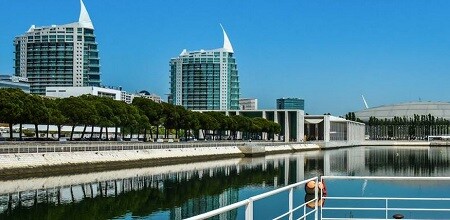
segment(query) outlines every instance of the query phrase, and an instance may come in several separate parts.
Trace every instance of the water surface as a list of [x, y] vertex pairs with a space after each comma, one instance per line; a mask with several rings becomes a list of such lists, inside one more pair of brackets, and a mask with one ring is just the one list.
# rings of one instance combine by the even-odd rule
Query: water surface
[[[305, 152], [292, 154], [272, 155], [260, 158], [244, 158], [166, 166], [72, 175], [0, 182], [0, 219], [182, 219], [227, 205], [267, 191], [319, 175], [378, 176], [450, 176], [450, 148], [440, 147], [357, 147], [337, 150]], [[444, 182], [431, 184], [427, 183], [401, 183], [353, 181], [349, 183], [336, 182], [327, 184], [330, 195], [372, 195], [382, 193], [391, 195], [394, 191], [400, 196], [440, 196], [443, 190], [450, 193], [450, 186]], [[281, 194], [255, 203], [255, 219], [269, 219], [287, 209], [287, 194]], [[215, 219], [243, 219], [244, 209], [238, 209], [216, 217]], [[305, 202], [305, 193], [301, 190], [296, 190], [294, 203], [299, 204]], [[343, 216], [351, 217], [359, 213], [342, 213]]]

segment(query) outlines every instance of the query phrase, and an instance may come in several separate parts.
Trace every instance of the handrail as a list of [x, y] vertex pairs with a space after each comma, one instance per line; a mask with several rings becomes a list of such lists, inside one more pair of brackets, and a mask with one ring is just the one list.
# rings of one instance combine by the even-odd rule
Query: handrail
[[[318, 185], [318, 177], [314, 177], [309, 179], [283, 187], [261, 194], [251, 197], [245, 200], [222, 207], [199, 215], [188, 218], [185, 220], [197, 220], [209, 218], [241, 207], [245, 206], [245, 220], [253, 220], [253, 203], [256, 201], [261, 200], [266, 198], [280, 193], [289, 190], [289, 211], [274, 219], [278, 219], [281, 217], [289, 215], [289, 219], [292, 219], [293, 213], [294, 211], [299, 209], [299, 207], [305, 207], [305, 205], [311, 201], [310, 201], [304, 203], [295, 208], [293, 206], [293, 189], [305, 184], [311, 181], [315, 181], [316, 185], [315, 196], [313, 200], [317, 203], [318, 199], [317, 187]], [[313, 213], [317, 213], [318, 209], [316, 203], [315, 209], [303, 215], [305, 217]]]
[[343, 180], [353, 180], [357, 179], [362, 180], [409, 180], [450, 180], [450, 177], [408, 177], [394, 176], [390, 177], [380, 176], [322, 176], [321, 179], [324, 180], [328, 180], [326, 179], [332, 180], [330, 179]]
[[[378, 205], [371, 207], [359, 207], [355, 206], [351, 207], [346, 206], [330, 207], [330, 205], [321, 208], [320, 220], [337, 219], [347, 219], [345, 218], [327, 217], [323, 217], [324, 213], [328, 210], [353, 211], [381, 211], [385, 214], [385, 218], [374, 218], [372, 217], [369, 219], [388, 219], [389, 217], [388, 213], [391, 211], [402, 211], [430, 213], [435, 212], [441, 212], [450, 213], [450, 208], [432, 208], [420, 207], [422, 208], [400, 206], [400, 207], [392, 205], [392, 201], [429, 201], [433, 201], [437, 202], [442, 201], [450, 201], [450, 198], [435, 198], [427, 197], [429, 198], [406, 197], [356, 197], [334, 196], [323, 196], [328, 201], [332, 200], [351, 201], [384, 201], [384, 205]], [[350, 176], [322, 176], [320, 181], [333, 180], [380, 180], [403, 181], [409, 180], [432, 181], [450, 181], [450, 177], [398, 177], [364, 176], [360, 177]], [[354, 219], [368, 219], [370, 218], [351, 218]]]

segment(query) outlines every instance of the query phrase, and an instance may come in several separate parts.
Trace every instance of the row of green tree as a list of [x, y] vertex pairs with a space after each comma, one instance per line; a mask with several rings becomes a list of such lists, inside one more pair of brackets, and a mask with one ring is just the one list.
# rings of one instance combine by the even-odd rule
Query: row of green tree
[[[396, 116], [391, 119], [380, 119], [372, 116], [366, 123], [366, 134], [369, 135], [370, 139], [376, 140], [385, 139], [408, 140], [415, 139], [425, 139], [431, 135], [446, 135], [450, 134], [450, 121], [446, 119], [434, 116], [430, 114], [426, 115], [422, 115], [414, 114], [413, 117], [409, 117], [405, 116], [401, 117]], [[352, 112], [346, 114], [346, 119], [357, 121], [362, 121]]]
[[[47, 125], [47, 139], [49, 135], [49, 125], [56, 125], [58, 129], [58, 138], [61, 137], [61, 127], [66, 126], [72, 126], [69, 140], [73, 140], [75, 126], [85, 126], [81, 134], [81, 140], [88, 136], [92, 140], [94, 128], [89, 136], [86, 131], [86, 127], [100, 127], [100, 138], [105, 133], [107, 138], [109, 133], [108, 128], [114, 127], [114, 140], [118, 140], [119, 127], [132, 138], [133, 134], [142, 135], [146, 141], [148, 134], [152, 139], [155, 133], [158, 138], [162, 126], [166, 139], [170, 133], [175, 133], [176, 138], [183, 134], [186, 139], [194, 135], [198, 140], [200, 129], [204, 137], [208, 135], [215, 139], [221, 139], [224, 135], [236, 139], [237, 132], [241, 132], [248, 138], [260, 137], [260, 132], [267, 132], [270, 138], [281, 131], [280, 125], [262, 118], [250, 118], [238, 115], [228, 116], [219, 112], [207, 112], [203, 113], [187, 110], [183, 107], [165, 103], [157, 103], [151, 100], [143, 98], [134, 98], [132, 105], [105, 97], [101, 97], [86, 95], [60, 99], [51, 99], [35, 95], [27, 94], [18, 89], [0, 89], [0, 122], [9, 124], [10, 131], [13, 131], [13, 125], [19, 124], [19, 139], [22, 140], [22, 124], [34, 124], [36, 139], [40, 139], [38, 125]], [[13, 132], [10, 132], [10, 139], [13, 139]], [[213, 131], [209, 134], [204, 132]]]

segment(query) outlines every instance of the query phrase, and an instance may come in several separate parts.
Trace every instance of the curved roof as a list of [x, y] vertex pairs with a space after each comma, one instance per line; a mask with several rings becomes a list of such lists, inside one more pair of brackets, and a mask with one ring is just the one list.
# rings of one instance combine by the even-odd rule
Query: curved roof
[[143, 90], [139, 92], [140, 94], [149, 95], [150, 95], [150, 92], [146, 91], [147, 90]]
[[400, 117], [412, 117], [415, 115], [426, 115], [430, 114], [436, 117], [440, 118], [444, 118], [450, 120], [450, 102], [409, 102], [403, 103], [389, 105], [385, 105], [377, 107], [370, 108], [355, 112], [355, 116], [363, 121], [368, 121], [371, 116], [381, 119], [385, 118], [390, 119], [394, 118], [395, 116]]

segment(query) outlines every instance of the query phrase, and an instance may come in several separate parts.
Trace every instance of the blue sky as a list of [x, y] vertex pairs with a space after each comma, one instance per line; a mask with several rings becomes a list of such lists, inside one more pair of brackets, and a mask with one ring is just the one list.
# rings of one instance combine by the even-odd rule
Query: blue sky
[[[175, 57], [183, 50], [214, 49], [222, 46], [222, 35], [219, 23], [223, 24], [233, 45], [238, 64], [241, 86], [241, 96], [259, 98], [260, 108], [274, 108], [276, 97], [299, 97], [305, 99], [306, 111], [311, 114], [331, 113], [338, 115], [364, 108], [360, 94], [364, 94], [370, 106], [417, 100], [450, 101], [450, 0], [339, 0], [267, 0], [263, 1], [249, 0], [229, 0], [225, 1], [211, 0], [84, 0], [94, 24], [100, 51], [103, 84], [120, 86], [129, 91], [147, 90], [163, 96], [169, 91], [169, 59]], [[0, 73], [13, 73], [13, 38], [23, 33], [33, 24], [39, 26], [74, 22], [78, 20], [79, 10], [79, 0], [0, 0]]]

